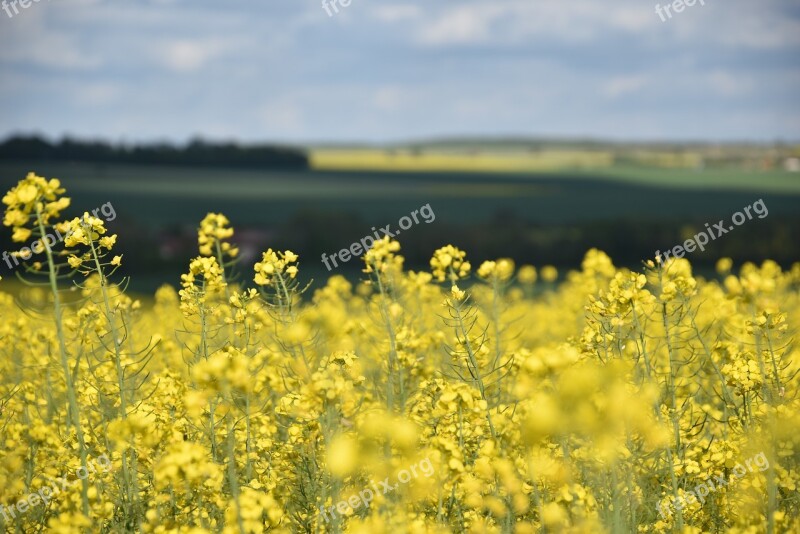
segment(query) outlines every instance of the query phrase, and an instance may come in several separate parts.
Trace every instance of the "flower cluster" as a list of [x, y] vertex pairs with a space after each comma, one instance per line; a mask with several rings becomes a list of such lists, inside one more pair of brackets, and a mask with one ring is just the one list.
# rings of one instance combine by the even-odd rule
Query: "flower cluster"
[[[63, 223], [61, 230], [66, 236], [64, 242], [66, 247], [72, 249], [81, 245], [90, 248], [79, 255], [72, 252], [68, 258], [68, 264], [74, 269], [81, 271], [85, 274], [93, 272], [95, 266], [82, 267], [84, 263], [91, 261], [96, 254], [99, 260], [115, 246], [117, 239], [117, 235], [105, 235], [107, 231], [102, 220], [85, 213], [82, 217]], [[115, 256], [107, 263], [114, 268], [121, 265], [122, 256]]]
[[70, 198], [60, 196], [66, 192], [57, 178], [48, 180], [33, 173], [30, 173], [3, 197], [2, 202], [7, 206], [3, 221], [4, 225], [13, 228], [12, 240], [16, 242], [23, 242], [28, 240], [32, 232], [29, 226], [33, 217], [37, 212], [41, 214], [41, 219], [44, 224], [50, 224], [61, 215], [62, 211], [70, 206]]
[[[483, 279], [489, 281], [505, 282], [511, 279], [515, 271], [515, 265], [513, 260], [507, 258], [503, 258], [495, 261], [486, 261], [481, 264], [477, 272], [478, 276]], [[535, 268], [533, 273], [533, 281], [535, 281]], [[530, 274], [527, 278], [530, 279]]]
[[198, 233], [198, 239], [199, 251], [202, 256], [216, 256], [218, 253], [235, 259], [238, 255], [238, 248], [230, 243], [229, 240], [234, 235], [234, 229], [230, 226], [230, 222], [225, 215], [217, 213], [210, 213], [201, 221]]
[[363, 260], [365, 264], [364, 273], [371, 273], [386, 274], [393, 270], [397, 270], [401, 268], [403, 263], [403, 257], [397, 254], [400, 250], [400, 243], [386, 236], [381, 239], [377, 240], [369, 250], [364, 254]]
[[469, 273], [471, 269], [470, 263], [465, 260], [466, 253], [450, 244], [435, 251], [430, 263], [433, 275], [440, 283], [448, 279], [454, 281], [466, 277]]
[[179, 293], [181, 301], [181, 309], [186, 316], [197, 314], [210, 310], [208, 305], [212, 296], [224, 289], [226, 285], [222, 276], [223, 272], [215, 257], [200, 257], [193, 259], [190, 263], [189, 272], [181, 276], [181, 289]]
[[293, 279], [297, 276], [298, 270], [297, 264], [298, 256], [292, 252], [288, 250], [284, 252], [275, 251], [268, 249], [262, 256], [262, 260], [254, 266], [255, 273], [254, 282], [260, 286], [267, 286], [273, 284], [276, 280], [289, 279]]

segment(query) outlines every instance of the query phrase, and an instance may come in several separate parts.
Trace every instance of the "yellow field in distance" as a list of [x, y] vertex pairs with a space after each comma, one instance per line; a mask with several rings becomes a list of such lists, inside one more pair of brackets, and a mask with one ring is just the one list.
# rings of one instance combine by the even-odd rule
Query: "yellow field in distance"
[[568, 168], [608, 168], [614, 164], [614, 155], [609, 152], [551, 150], [532, 152], [450, 152], [367, 149], [315, 149], [310, 152], [311, 168], [318, 170], [355, 170], [432, 172], [441, 171], [474, 172], [530, 172], [554, 170]]
[[[425, 149], [421, 150], [358, 148], [349, 149], [331, 148], [310, 149], [309, 155], [311, 167], [316, 170], [392, 171], [423, 172], [542, 172], [575, 169], [607, 169], [619, 164], [619, 155], [611, 151], [597, 150], [542, 149], [534, 151], [448, 150]], [[669, 169], [696, 169], [702, 166], [703, 158], [701, 154], [690, 152], [677, 152], [642, 150], [635, 150], [624, 154], [626, 162], [647, 167]]]

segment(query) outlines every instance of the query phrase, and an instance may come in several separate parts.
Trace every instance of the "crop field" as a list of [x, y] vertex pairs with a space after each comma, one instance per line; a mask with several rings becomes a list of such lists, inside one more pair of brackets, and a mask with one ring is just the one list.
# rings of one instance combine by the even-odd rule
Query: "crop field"
[[[373, 218], [396, 212], [401, 213], [410, 205], [432, 201], [454, 222], [465, 212], [483, 222], [500, 210], [512, 211], [531, 221], [563, 222], [631, 217], [643, 219], [691, 216], [701, 210], [710, 216], [725, 215], [754, 200], [755, 195], [763, 196], [777, 215], [800, 215], [800, 174], [777, 171], [757, 173], [742, 171], [700, 171], [624, 168], [562, 171], [542, 173], [356, 171], [267, 171], [84, 164], [47, 163], [36, 166], [47, 176], [69, 177], [72, 191], [80, 194], [79, 208], [111, 201], [132, 220], [158, 226], [196, 220], [209, 211], [237, 212], [241, 224], [275, 224], [304, 209], [317, 209], [347, 213]], [[7, 189], [30, 170], [23, 164], [1, 163], [0, 168], [0, 186]]]
[[552, 171], [567, 168], [607, 168], [613, 164], [613, 156], [610, 152], [600, 151], [549, 150], [536, 153], [482, 153], [464, 154], [428, 151], [419, 153], [407, 150], [397, 150], [393, 151], [364, 149], [342, 150], [328, 150], [321, 149], [310, 152], [310, 163], [313, 168], [323, 170], [369, 170], [402, 171], [521, 172]]
[[[4, 226], [13, 237], [23, 287], [8, 291], [9, 276], [0, 281], [0, 523], [3, 532], [204, 533], [382, 532], [455, 533], [800, 532], [800, 386], [800, 352], [795, 344], [800, 323], [800, 264], [716, 262], [717, 279], [698, 276], [687, 259], [650, 260], [633, 270], [617, 266], [605, 252], [591, 248], [573, 271], [561, 272], [551, 265], [518, 264], [506, 257], [480, 258], [444, 241], [430, 251], [425, 269], [406, 267], [402, 239], [378, 238], [361, 258], [359, 282], [332, 273], [316, 288], [307, 287], [306, 258], [286, 249], [268, 248], [246, 264], [237, 245], [236, 213], [208, 212], [195, 220], [196, 242], [181, 275], [143, 300], [128, 291], [128, 278], [138, 277], [120, 250], [123, 240], [100, 215], [65, 216], [71, 205], [94, 205], [135, 194], [132, 183], [105, 183], [114, 199], [91, 198], [92, 176], [61, 181], [29, 175], [3, 196]], [[169, 195], [175, 181], [138, 181], [138, 194]], [[259, 194], [232, 179], [220, 205]], [[200, 175], [184, 195], [193, 203], [213, 180]]]
[[[417, 226], [402, 237], [408, 267], [419, 270], [427, 265], [431, 251], [446, 241], [491, 256], [513, 255], [519, 261], [534, 263], [548, 262], [564, 268], [575, 268], [588, 248], [597, 247], [614, 256], [620, 265], [636, 268], [660, 246], [671, 246], [702, 229], [704, 224], [722, 219], [761, 198], [769, 209], [769, 217], [749, 224], [715, 242], [705, 254], [696, 254], [692, 261], [706, 276], [712, 271], [715, 259], [725, 254], [741, 262], [774, 259], [786, 268], [800, 256], [800, 195], [798, 175], [780, 172], [748, 173], [744, 171], [631, 170], [519, 173], [356, 171], [254, 171], [231, 169], [44, 163], [36, 166], [41, 175], [68, 179], [75, 200], [66, 213], [73, 216], [110, 202], [119, 216], [112, 224], [129, 267], [140, 274], [132, 280], [132, 289], [151, 294], [160, 284], [177, 280], [194, 246], [194, 225], [209, 212], [223, 212], [238, 226], [243, 258], [251, 264], [266, 247], [290, 248], [306, 258], [305, 272], [317, 285], [329, 275], [318, 258], [357, 241], [373, 227], [379, 228], [428, 203], [436, 214], [435, 224]], [[0, 187], [7, 190], [30, 170], [26, 165], [5, 163], [0, 164]], [[360, 269], [353, 261], [340, 270], [352, 283], [360, 278]], [[0, 232], [0, 247], [10, 251], [10, 234]], [[0, 261], [0, 276], [7, 266]]]

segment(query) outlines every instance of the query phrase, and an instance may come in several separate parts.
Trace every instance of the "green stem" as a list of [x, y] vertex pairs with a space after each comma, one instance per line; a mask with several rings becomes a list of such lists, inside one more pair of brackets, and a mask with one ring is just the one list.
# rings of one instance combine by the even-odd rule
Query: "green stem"
[[[52, 251], [45, 237], [46, 233], [40, 206], [37, 202], [36, 210], [37, 222], [44, 246], [48, 263], [50, 288], [54, 301], [54, 316], [59, 346], [60, 358], [66, 384], [68, 403], [72, 426], [74, 426], [78, 443], [81, 465], [88, 473], [88, 454], [80, 419], [79, 405], [73, 381], [73, 377], [69, 364], [69, 355], [66, 345], [63, 324], [63, 310], [58, 287], [56, 267]], [[88, 476], [82, 479], [81, 497], [82, 501], [82, 511], [84, 515], [89, 516], [89, 500], [88, 493], [89, 487]]]
[[[236, 468], [235, 437], [234, 431], [233, 418], [232, 414], [228, 412], [227, 417], [228, 423], [228, 435], [227, 439], [228, 457], [228, 476], [231, 493], [234, 501], [239, 530], [241, 534], [245, 534], [240, 501], [240, 493]], [[231, 403], [230, 409], [234, 408], [232, 399], [229, 399]]]
[[[100, 278], [100, 287], [103, 300], [105, 315], [112, 337], [114, 349], [114, 361], [117, 377], [120, 402], [120, 416], [123, 421], [127, 421], [127, 405], [125, 379], [122, 363], [122, 341], [119, 335], [107, 290], [108, 282], [99, 258], [98, 252], [91, 237], [91, 228], [86, 228], [89, 239], [89, 243], [96, 270]], [[128, 451], [121, 450], [123, 491], [124, 499], [129, 509], [127, 515], [132, 518], [138, 517], [136, 511], [138, 507], [137, 503], [138, 499], [134, 487], [137, 483], [128, 463]], [[131, 462], [135, 462], [136, 450], [132, 447], [131, 452], [133, 458]]]

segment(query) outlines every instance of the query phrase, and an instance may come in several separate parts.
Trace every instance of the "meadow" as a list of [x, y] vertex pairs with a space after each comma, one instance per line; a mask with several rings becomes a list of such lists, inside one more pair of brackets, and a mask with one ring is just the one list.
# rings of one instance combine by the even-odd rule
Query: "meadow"
[[[800, 409], [800, 356], [795, 341], [800, 322], [800, 262], [783, 268], [775, 261], [739, 264], [720, 257], [714, 279], [697, 275], [688, 260], [646, 261], [637, 270], [617, 266], [605, 252], [591, 248], [575, 269], [561, 273], [552, 265], [518, 264], [507, 256], [480, 258], [445, 241], [430, 249], [425, 269], [408, 269], [402, 243], [383, 238], [364, 255], [358, 282], [335, 273], [310, 289], [303, 256], [286, 249], [268, 248], [246, 263], [236, 243], [237, 213], [206, 212], [195, 220], [195, 245], [174, 285], [163, 285], [148, 303], [128, 292], [129, 280], [138, 276], [119, 251], [125, 238], [91, 215], [66, 217], [71, 205], [98, 205], [118, 198], [93, 199], [85, 179], [72, 200], [71, 182], [30, 175], [8, 188], [3, 222], [15, 243], [26, 244], [55, 230], [69, 237], [57, 245], [42, 240], [43, 255], [17, 271], [26, 286], [9, 294], [7, 275], [0, 284], [0, 525], [5, 532], [276, 533], [280, 532], [549, 533], [699, 532], [764, 533], [800, 532]], [[203, 187], [202, 180], [186, 184], [187, 199]], [[152, 180], [144, 188], [172, 187]]]

